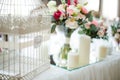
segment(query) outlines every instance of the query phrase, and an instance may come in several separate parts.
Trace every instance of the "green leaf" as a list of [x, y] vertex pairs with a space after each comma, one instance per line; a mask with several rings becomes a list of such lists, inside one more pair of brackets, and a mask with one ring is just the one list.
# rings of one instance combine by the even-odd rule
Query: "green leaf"
[[78, 31], [79, 34], [85, 34], [84, 31]]
[[64, 4], [65, 4], [65, 0], [61, 0], [61, 3]]
[[93, 21], [93, 16], [91, 14], [90, 17], [88, 19], [89, 21]]
[[92, 24], [90, 26], [91, 29], [89, 30], [96, 32], [97, 30], [96, 26]]
[[55, 31], [56, 25], [57, 24], [53, 24], [51, 28], [51, 33], [53, 33]]
[[93, 16], [91, 11], [86, 15], [86, 19], [87, 17], [89, 21], [93, 21]]
[[86, 13], [86, 17], [89, 18], [90, 17], [92, 12], [90, 11], [87, 15]]

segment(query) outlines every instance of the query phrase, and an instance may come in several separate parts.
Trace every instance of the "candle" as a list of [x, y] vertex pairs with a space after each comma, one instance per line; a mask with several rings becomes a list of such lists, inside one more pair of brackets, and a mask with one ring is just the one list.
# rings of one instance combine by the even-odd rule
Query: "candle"
[[85, 35], [81, 35], [79, 38], [78, 52], [79, 54], [79, 65], [82, 66], [89, 64], [89, 60], [90, 48], [91, 38], [89, 36]]
[[73, 69], [79, 67], [79, 54], [75, 52], [71, 52], [71, 50], [68, 54], [67, 67], [69, 69]]
[[98, 56], [99, 60], [101, 60], [105, 58], [107, 54], [107, 50], [108, 50], [107, 46], [103, 45], [100, 45], [98, 48]]
[[69, 0], [67, 0], [67, 4], [70, 5], [71, 5], [71, 1]]

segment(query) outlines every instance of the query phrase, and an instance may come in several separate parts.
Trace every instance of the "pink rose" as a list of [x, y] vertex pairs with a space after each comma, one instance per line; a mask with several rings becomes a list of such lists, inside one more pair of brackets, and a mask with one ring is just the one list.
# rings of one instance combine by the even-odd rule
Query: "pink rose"
[[53, 17], [54, 15], [55, 20], [59, 20], [60, 17], [62, 13], [62, 12], [58, 10], [54, 13]]
[[88, 10], [84, 7], [81, 8], [82, 13], [87, 14], [88, 12]]
[[94, 20], [90, 23], [96, 26], [98, 26], [98, 22]]
[[72, 9], [68, 8], [67, 9], [67, 13], [71, 16], [74, 12]]

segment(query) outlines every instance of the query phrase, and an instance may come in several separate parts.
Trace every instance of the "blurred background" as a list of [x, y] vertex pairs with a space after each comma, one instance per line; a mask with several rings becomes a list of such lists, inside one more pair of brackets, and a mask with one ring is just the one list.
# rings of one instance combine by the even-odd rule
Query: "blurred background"
[[[86, 6], [88, 10], [92, 10], [96, 12], [95, 13], [96, 17], [101, 17], [101, 16], [108, 19], [112, 19], [110, 20], [120, 17], [120, 0], [77, 0], [81, 3], [88, 2], [88, 5]], [[46, 5], [48, 1], [51, 1], [49, 0], [42, 0]], [[57, 5], [61, 3], [60, 0], [55, 0], [53, 1], [57, 1]]]

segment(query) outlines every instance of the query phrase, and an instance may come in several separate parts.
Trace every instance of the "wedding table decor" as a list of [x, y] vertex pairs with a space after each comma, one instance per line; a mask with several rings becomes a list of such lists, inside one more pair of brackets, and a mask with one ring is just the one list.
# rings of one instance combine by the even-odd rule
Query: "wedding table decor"
[[[83, 29], [83, 26], [85, 30], [90, 28], [89, 27], [92, 27], [91, 31], [93, 29], [96, 28], [97, 25], [96, 25], [97, 24], [96, 21], [95, 22], [92, 15], [92, 11], [89, 11], [85, 7], [87, 5], [87, 3], [82, 4], [78, 3], [78, 0], [74, 0], [74, 3], [72, 4], [70, 0], [67, 1], [67, 3], [65, 2], [65, 0], [61, 0], [61, 4], [57, 6], [56, 6], [56, 2], [55, 1], [49, 1], [47, 5], [50, 10], [50, 14], [52, 18], [52, 26], [51, 26], [51, 33], [55, 33], [56, 32], [58, 34], [58, 31], [61, 30], [61, 31], [64, 36], [64, 37], [61, 37], [61, 39], [64, 39], [63, 44], [61, 47], [59, 51], [59, 55], [58, 56], [59, 56], [59, 64], [58, 65], [62, 67], [66, 67], [67, 66], [67, 59], [68, 59], [68, 55], [71, 50], [74, 50], [71, 48], [72, 47], [72, 45], [70, 45], [70, 40], [72, 35], [76, 29], [80, 28], [80, 30]], [[86, 51], [86, 56], [89, 56], [90, 45], [89, 44], [90, 43], [90, 40], [88, 41], [88, 45], [82, 42], [81, 44], [78, 44], [78, 45], [81, 45], [81, 47], [80, 46], [81, 50], [77, 53], [84, 54], [83, 52], [85, 52]], [[81, 63], [81, 64], [85, 64], [88, 63], [89, 57], [86, 57], [86, 63]], [[87, 42], [88, 39], [85, 38], [85, 41]], [[85, 47], [87, 47], [87, 51], [85, 50]], [[84, 44], [88, 46], [85, 46], [85, 47], [83, 46]], [[84, 40], [82, 40], [82, 38], [79, 40], [84, 41]], [[81, 55], [81, 59], [82, 59], [83, 56]], [[81, 33], [85, 34], [82, 31]], [[85, 55], [84, 55], [84, 58], [85, 58]], [[84, 49], [82, 47], [84, 47]], [[84, 50], [82, 51], [82, 49]], [[53, 13], [51, 14], [51, 13]], [[80, 33], [80, 31], [79, 32]], [[82, 51], [82, 53], [81, 52]], [[84, 61], [82, 60], [82, 61]], [[85, 32], [86, 33], [86, 32]], [[62, 41], [61, 41], [62, 42]], [[83, 43], [83, 44], [82, 43]], [[87, 51], [88, 51], [88, 52]], [[81, 60], [80, 60], [81, 61]], [[80, 64], [80, 63], [79, 64]]]

